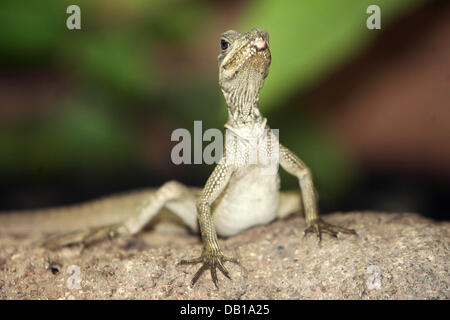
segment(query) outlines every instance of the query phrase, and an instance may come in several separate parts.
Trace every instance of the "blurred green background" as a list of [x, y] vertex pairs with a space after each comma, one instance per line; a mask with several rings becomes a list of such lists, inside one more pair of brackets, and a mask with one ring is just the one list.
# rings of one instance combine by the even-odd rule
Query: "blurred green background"
[[[170, 141], [171, 132], [177, 128], [193, 129], [193, 120], [203, 120], [203, 129], [222, 128], [226, 120], [226, 107], [217, 83], [217, 61], [220, 34], [229, 28], [244, 32], [255, 26], [269, 31], [272, 56], [271, 70], [261, 94], [260, 107], [273, 128], [280, 128], [280, 140], [300, 156], [311, 168], [324, 210], [339, 210], [343, 199], [350, 198], [364, 178], [364, 169], [358, 159], [349, 155], [336, 140], [332, 131], [323, 129], [320, 111], [313, 109], [307, 93], [329, 75], [357, 57], [392, 23], [421, 8], [426, 1], [420, 0], [308, 0], [268, 1], [106, 0], [67, 1], [61, 0], [1, 0], [0, 8], [0, 168], [2, 209], [20, 208], [69, 203], [118, 191], [158, 185], [169, 179], [176, 179], [192, 185], [202, 185], [213, 167], [205, 165], [173, 165], [170, 160], [170, 151], [175, 143]], [[382, 32], [366, 29], [367, 8], [371, 3], [382, 7]], [[67, 30], [66, 25], [66, 7], [75, 3], [81, 7], [81, 30]], [[297, 182], [283, 173], [283, 188], [296, 188]]]

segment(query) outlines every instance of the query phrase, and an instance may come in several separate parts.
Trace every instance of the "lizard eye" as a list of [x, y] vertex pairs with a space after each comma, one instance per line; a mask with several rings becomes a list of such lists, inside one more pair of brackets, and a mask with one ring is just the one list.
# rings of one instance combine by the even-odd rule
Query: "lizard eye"
[[223, 50], [225, 50], [229, 47], [230, 43], [227, 41], [223, 39], [222, 39], [220, 43], [222, 51]]

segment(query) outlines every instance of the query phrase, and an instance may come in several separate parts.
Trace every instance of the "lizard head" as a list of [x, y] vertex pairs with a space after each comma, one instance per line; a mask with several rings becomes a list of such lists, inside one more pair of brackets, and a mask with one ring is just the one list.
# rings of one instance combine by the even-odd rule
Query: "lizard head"
[[253, 101], [240, 101], [241, 99], [256, 100], [257, 103], [259, 91], [264, 84], [264, 80], [268, 75], [271, 58], [269, 47], [269, 35], [265, 30], [259, 29], [253, 29], [248, 32], [243, 34], [233, 30], [230, 30], [223, 33], [220, 40], [220, 53], [218, 57], [219, 71], [219, 83], [221, 87], [229, 106], [237, 104], [251, 104]]

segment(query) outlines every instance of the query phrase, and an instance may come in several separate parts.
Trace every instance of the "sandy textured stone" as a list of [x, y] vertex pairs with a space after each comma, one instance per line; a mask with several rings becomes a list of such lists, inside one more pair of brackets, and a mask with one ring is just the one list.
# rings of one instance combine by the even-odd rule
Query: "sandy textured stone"
[[[227, 263], [233, 280], [229, 280], [219, 274], [220, 290], [215, 288], [208, 273], [204, 274], [193, 288], [188, 285], [199, 265], [187, 266], [175, 265], [178, 260], [199, 255], [201, 250], [200, 239], [180, 229], [163, 226], [136, 236], [116, 239], [103, 242], [88, 248], [81, 252], [79, 247], [64, 248], [58, 251], [50, 251], [36, 246], [37, 236], [23, 237], [0, 235], [0, 298], [5, 299], [449, 299], [449, 265], [450, 223], [437, 223], [413, 214], [354, 213], [334, 213], [325, 217], [327, 221], [357, 229], [359, 236], [343, 235], [337, 240], [326, 235], [320, 245], [313, 235], [303, 237], [304, 219], [297, 217], [275, 222], [267, 226], [255, 227], [235, 237], [221, 241], [224, 252], [238, 256], [242, 262], [242, 267]], [[67, 273], [72, 265], [79, 268], [81, 281], [79, 289], [69, 287], [78, 283], [72, 281], [76, 275]]]

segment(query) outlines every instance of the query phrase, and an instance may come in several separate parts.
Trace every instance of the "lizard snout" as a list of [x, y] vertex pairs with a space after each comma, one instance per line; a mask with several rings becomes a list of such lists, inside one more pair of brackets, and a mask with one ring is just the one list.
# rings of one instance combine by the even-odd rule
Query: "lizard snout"
[[261, 38], [258, 38], [254, 40], [252, 44], [256, 49], [257, 51], [261, 51], [267, 48], [267, 44], [265, 40]]

